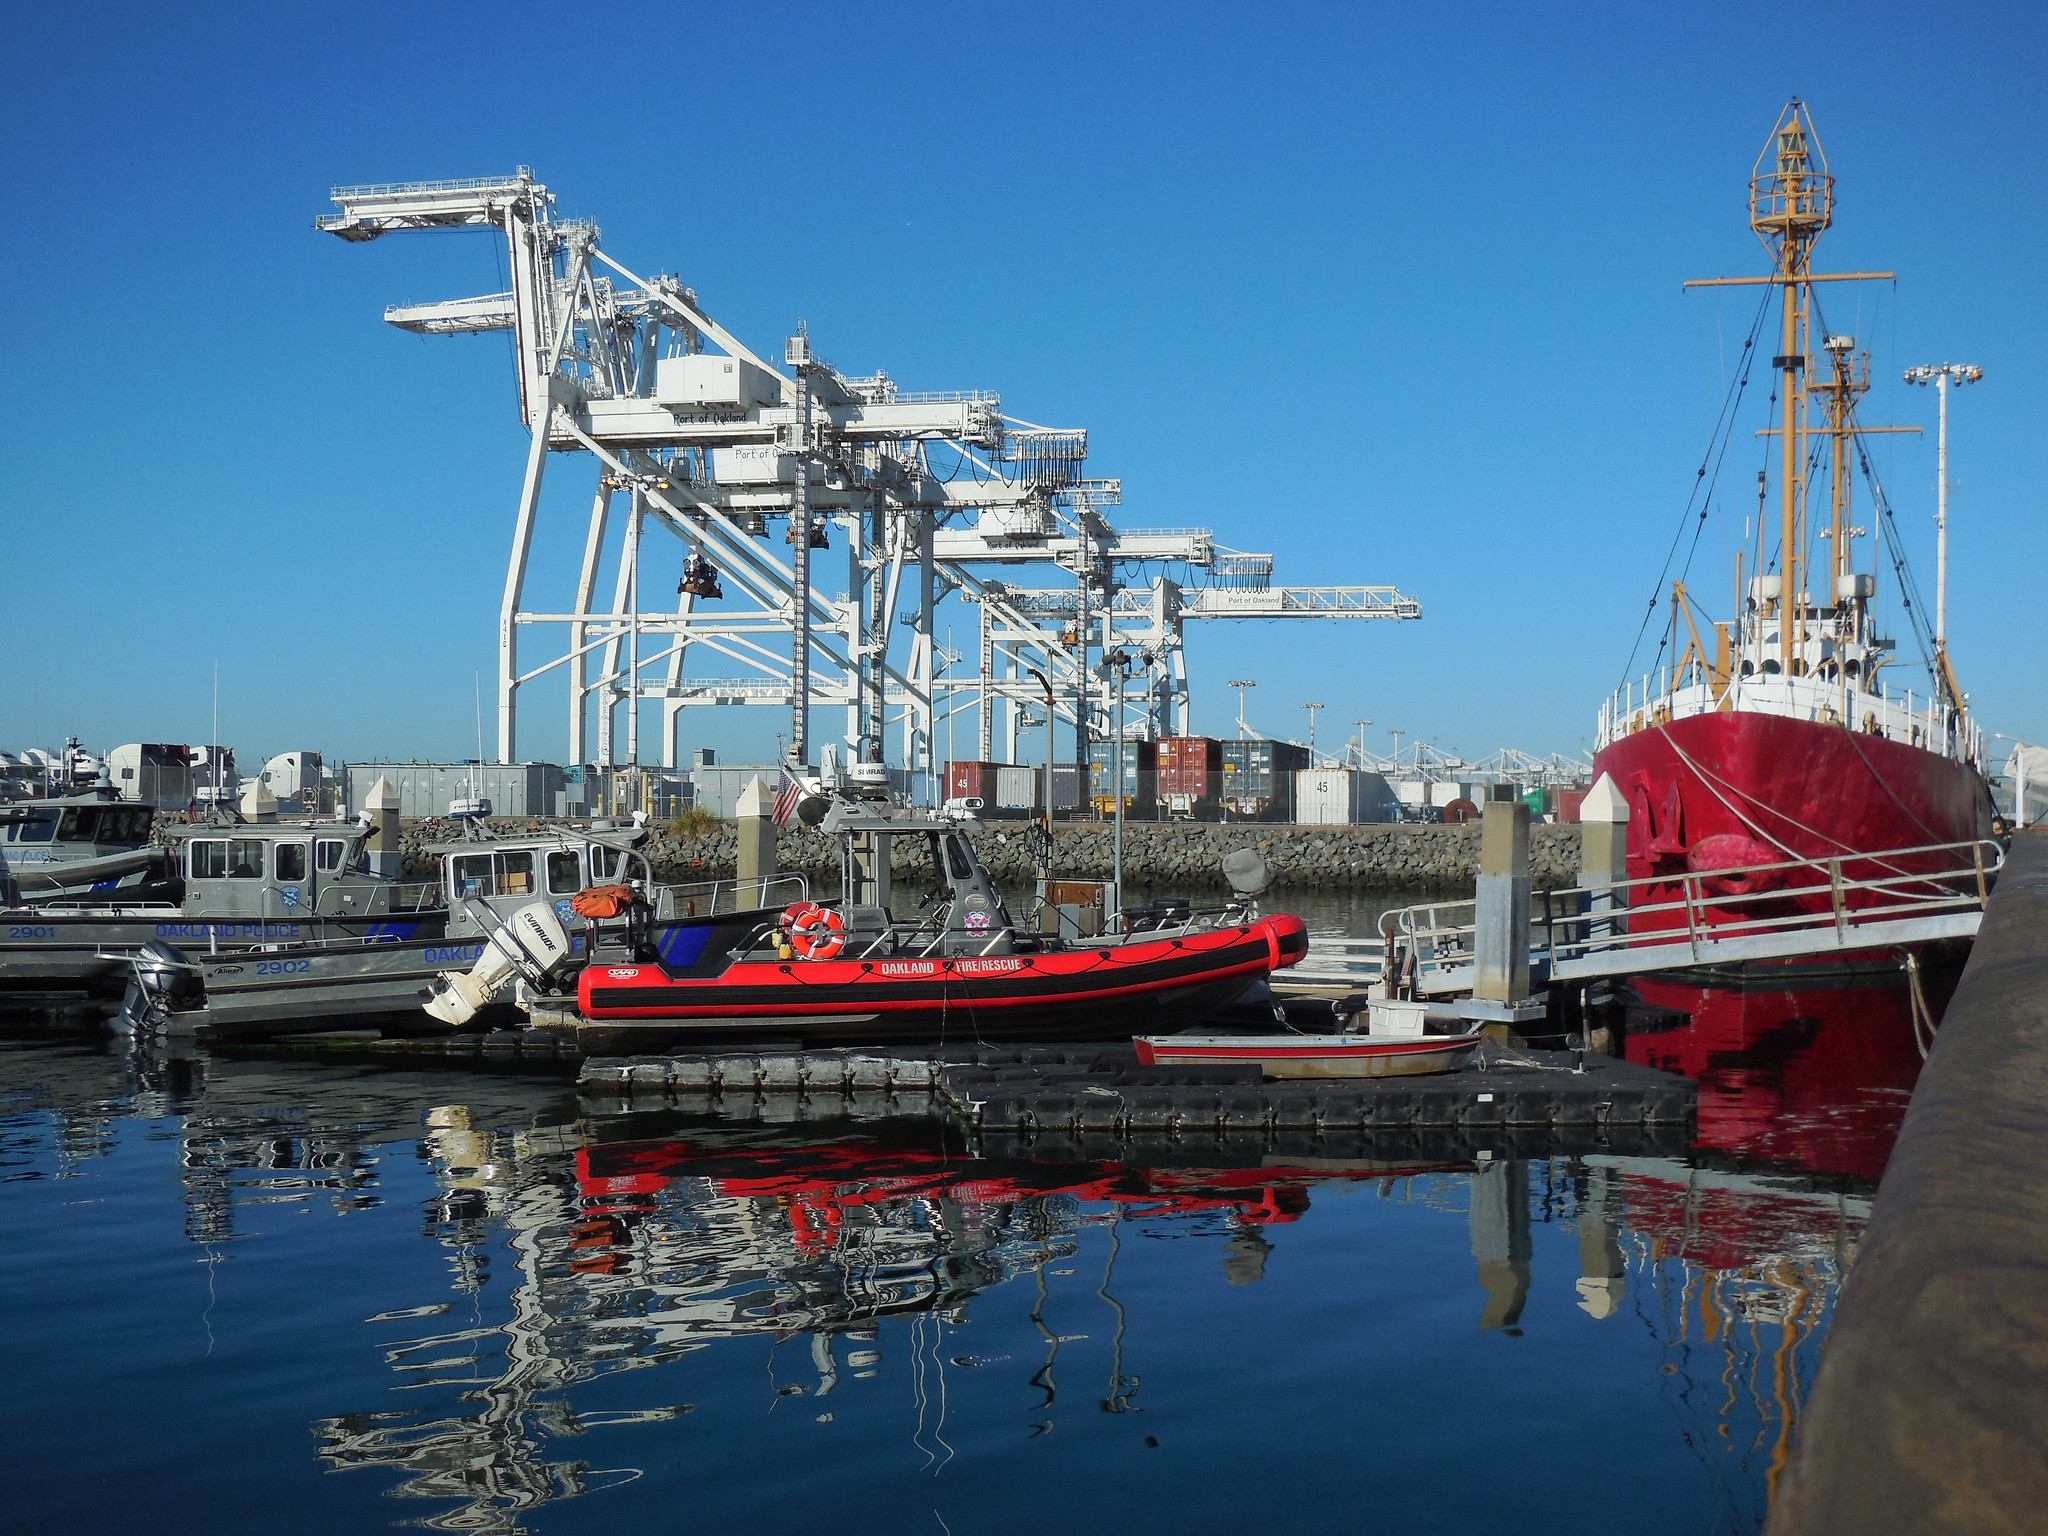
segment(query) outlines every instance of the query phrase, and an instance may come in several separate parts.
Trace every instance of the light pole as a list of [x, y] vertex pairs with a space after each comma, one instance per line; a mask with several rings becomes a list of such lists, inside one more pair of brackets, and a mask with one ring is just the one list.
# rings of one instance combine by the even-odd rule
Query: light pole
[[1254, 680], [1232, 680], [1226, 685], [1238, 691], [1238, 705], [1237, 722], [1240, 739], [1248, 739], [1250, 734], [1245, 717], [1246, 691], [1257, 686]]
[[1389, 734], [1394, 738], [1393, 761], [1393, 766], [1396, 773], [1400, 771], [1401, 738], [1406, 732], [1401, 728], [1389, 728]]
[[1911, 367], [1904, 372], [1905, 382], [1916, 385], [1935, 384], [1938, 397], [1937, 508], [1937, 596], [1935, 638], [1936, 648], [1946, 653], [1947, 524], [1946, 510], [1948, 489], [1947, 451], [1948, 393], [1950, 386], [1976, 382], [1982, 378], [1982, 369], [1975, 365], [1942, 364]]
[[1315, 738], [1316, 712], [1327, 706], [1321, 702], [1308, 702], [1301, 705], [1308, 713], [1309, 722], [1307, 737], [1307, 745], [1310, 756], [1310, 767], [1318, 766], [1315, 751]]
[[1351, 723], [1358, 728], [1358, 740], [1357, 744], [1358, 766], [1361, 771], [1365, 770], [1367, 763], [1367, 751], [1365, 741], [1365, 729], [1375, 723], [1369, 719], [1354, 719]]
[[1114, 681], [1114, 707], [1112, 716], [1114, 829], [1113, 834], [1113, 874], [1118, 912], [1122, 905], [1122, 878], [1124, 858], [1124, 806], [1126, 778], [1124, 763], [1124, 700], [1126, 681], [1132, 666], [1142, 660], [1149, 664], [1149, 654], [1138, 657], [1118, 647], [1105, 653], [1101, 666], [1102, 672]]
[[[1045, 695], [1046, 725], [1047, 736], [1043, 827], [1044, 833], [1039, 862], [1039, 877], [1042, 883], [1049, 872], [1052, 847], [1054, 804], [1054, 741], [1055, 697], [1052, 683], [1045, 672], [1026, 664], [1024, 668], [1040, 683]], [[1085, 774], [1084, 764], [1076, 774]]]

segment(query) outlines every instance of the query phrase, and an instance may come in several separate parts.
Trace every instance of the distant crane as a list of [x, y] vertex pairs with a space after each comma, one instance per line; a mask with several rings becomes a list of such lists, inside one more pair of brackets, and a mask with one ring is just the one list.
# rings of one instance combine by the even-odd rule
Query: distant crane
[[[1023, 710], [1050, 684], [1053, 710], [1073, 725], [1077, 758], [1127, 710], [1147, 733], [1188, 728], [1181, 627], [1186, 618], [1419, 618], [1421, 604], [1390, 587], [1272, 588], [1272, 556], [1223, 549], [1205, 529], [1119, 532], [1103, 514], [1121, 504], [1120, 482], [1084, 477], [1088, 433], [1009, 417], [992, 391], [906, 392], [885, 373], [849, 377], [814, 352], [807, 326], [786, 339], [779, 369], [727, 332], [677, 276], [639, 277], [602, 250], [597, 225], [557, 216], [554, 196], [525, 167], [509, 177], [337, 187], [318, 228], [355, 243], [402, 231], [483, 229], [504, 241], [511, 287], [502, 294], [386, 308], [387, 323], [424, 336], [510, 331], [528, 445], [498, 621], [497, 758], [516, 760], [521, 689], [559, 668], [569, 679], [569, 760], [612, 767], [622, 758], [614, 718], [626, 706], [625, 760], [639, 763], [640, 704], [662, 702], [662, 762], [677, 765], [680, 711], [694, 705], [761, 704], [790, 709], [789, 757], [809, 763], [811, 707], [844, 707], [847, 745], [861, 762], [883, 762], [885, 732], [900, 724], [903, 767], [929, 771], [940, 721], [977, 707], [983, 756], [991, 754], [996, 706], [1007, 706], [1011, 758]], [[526, 580], [550, 454], [587, 452], [599, 466], [571, 601], [552, 610], [528, 606]], [[956, 676], [935, 667], [934, 607], [950, 594], [981, 606], [980, 667]], [[647, 531], [679, 540], [673, 608], [646, 602]], [[1089, 654], [1122, 646], [1151, 658], [1119, 701]], [[1124, 586], [1124, 571], [1163, 562], [1207, 574], [1212, 584]], [[538, 665], [522, 666], [522, 631], [559, 625], [567, 641]], [[1051, 592], [1010, 586], [995, 569], [1049, 567], [1074, 583]], [[843, 596], [820, 592], [815, 569], [836, 541], [845, 548]], [[708, 659], [727, 676], [691, 676], [691, 663]], [[598, 600], [599, 574], [613, 570], [611, 602]], [[598, 702], [595, 754], [587, 737], [591, 700]], [[772, 523], [785, 529], [786, 557], [769, 540]]]

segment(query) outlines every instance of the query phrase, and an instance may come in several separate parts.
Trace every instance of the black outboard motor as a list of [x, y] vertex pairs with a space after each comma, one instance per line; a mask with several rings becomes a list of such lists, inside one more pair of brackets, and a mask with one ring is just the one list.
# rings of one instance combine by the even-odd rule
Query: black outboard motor
[[144, 1035], [163, 1033], [175, 1014], [202, 1008], [206, 1001], [205, 982], [197, 966], [176, 947], [161, 940], [152, 940], [131, 957], [131, 976], [120, 1012], [111, 1023], [117, 1033]]

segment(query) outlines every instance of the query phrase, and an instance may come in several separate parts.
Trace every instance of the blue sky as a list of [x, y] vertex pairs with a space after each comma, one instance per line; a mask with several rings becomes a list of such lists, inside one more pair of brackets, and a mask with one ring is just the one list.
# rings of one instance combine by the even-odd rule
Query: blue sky
[[[1421, 623], [1197, 625], [1190, 639], [1196, 729], [1228, 733], [1231, 677], [1254, 677], [1253, 724], [1299, 736], [1305, 699], [1325, 701], [1324, 738], [1360, 716], [1455, 750], [1577, 750], [1625, 663], [1754, 298], [1680, 293], [1684, 278], [1759, 271], [1745, 178], [1785, 97], [1809, 100], [1839, 185], [1823, 266], [1898, 271], [1899, 283], [1829, 294], [1829, 320], [1874, 347], [1869, 420], [1933, 423], [1932, 398], [1892, 382], [1906, 364], [1961, 359], [1987, 371], [1953, 408], [1952, 641], [1986, 729], [2048, 738], [2033, 592], [2048, 544], [2032, 453], [2048, 394], [2037, 271], [2048, 238], [2040, 82], [2048, 14], [2029, 6], [1353, 6], [409, 7], [37, 7], [15, 14], [0, 62], [0, 144], [15, 216], [5, 314], [16, 352], [0, 378], [0, 531], [13, 656], [0, 678], [0, 747], [204, 738], [218, 658], [224, 737], [247, 753], [310, 747], [337, 757], [470, 755], [473, 675], [486, 681], [522, 447], [504, 338], [416, 339], [379, 324], [383, 304], [489, 292], [499, 281], [488, 236], [408, 236], [352, 247], [313, 231], [331, 183], [535, 171], [628, 267], [680, 271], [721, 321], [764, 352], [805, 316], [822, 355], [913, 389], [996, 388], [1016, 416], [1091, 429], [1091, 472], [1123, 478], [1126, 526], [1209, 525], [1226, 544], [1275, 553], [1280, 581], [1394, 583], [1424, 601]], [[1888, 439], [1878, 461], [1931, 586], [1932, 434]], [[564, 585], [593, 468], [555, 460], [534, 592]], [[685, 742], [760, 756], [786, 722], [771, 710], [691, 713]], [[1703, 540], [1694, 585], [1721, 612], [1746, 492]], [[523, 713], [523, 756], [562, 751], [561, 696], [535, 688]], [[1743, 439], [1726, 483], [1752, 482], [1760, 449]]]

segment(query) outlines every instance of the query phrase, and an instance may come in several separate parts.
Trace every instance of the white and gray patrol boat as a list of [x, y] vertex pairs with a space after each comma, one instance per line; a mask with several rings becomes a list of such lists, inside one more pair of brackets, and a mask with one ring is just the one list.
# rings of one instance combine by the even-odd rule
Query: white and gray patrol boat
[[[229, 849], [226, 882], [244, 881], [232, 897], [215, 893], [217, 850], [192, 846], [220, 839], [187, 838], [188, 882], [212, 898], [207, 919], [168, 921], [118, 961], [108, 980], [120, 984], [117, 1029], [228, 1040], [366, 1027], [402, 1034], [443, 1033], [450, 1027], [421, 1010], [423, 995], [441, 974], [471, 967], [516, 911], [540, 903], [553, 910], [569, 953], [581, 954], [586, 921], [570, 907], [577, 891], [626, 880], [653, 889], [639, 828], [556, 826], [533, 832], [487, 833], [470, 821], [464, 838], [426, 847], [437, 868], [435, 879], [401, 884], [376, 881], [344, 851], [335, 878], [295, 898], [316, 910], [314, 921], [292, 921], [275, 870], [297, 870], [297, 856], [279, 853], [287, 827], [230, 828], [231, 846], [245, 832], [262, 834], [269, 877], [237, 876], [237, 868], [258, 869], [256, 849]], [[658, 889], [663, 914], [715, 907], [721, 886]], [[521, 1022], [509, 998], [476, 1023]], [[239, 897], [246, 910], [232, 915], [220, 906]]]
[[161, 900], [172, 898], [174, 874], [168, 850], [152, 845], [153, 806], [123, 802], [110, 786], [95, 786], [58, 795], [0, 803], [0, 906], [9, 909], [83, 900]]

